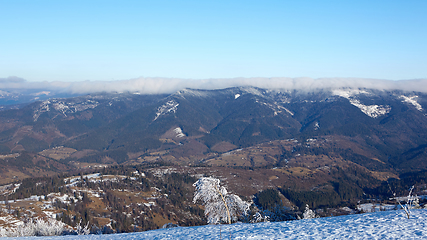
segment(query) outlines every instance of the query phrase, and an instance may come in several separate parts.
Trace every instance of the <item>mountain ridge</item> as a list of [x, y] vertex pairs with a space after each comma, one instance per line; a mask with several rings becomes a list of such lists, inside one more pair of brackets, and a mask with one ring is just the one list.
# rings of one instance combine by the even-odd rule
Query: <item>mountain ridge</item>
[[[21, 151], [38, 152], [60, 146], [74, 149], [82, 153], [60, 159], [65, 164], [82, 161], [123, 163], [129, 161], [141, 161], [153, 152], [166, 151], [165, 159], [183, 159], [194, 164], [215, 154], [219, 145], [240, 148], [246, 148], [264, 142], [295, 138], [302, 140], [316, 137], [336, 135], [350, 137], [353, 145], [350, 149], [361, 149], [383, 162], [392, 166], [398, 172], [427, 167], [422, 160], [426, 153], [420, 147], [427, 143], [427, 121], [425, 107], [427, 100], [427, 95], [420, 92], [387, 91], [347, 88], [306, 91], [268, 89], [247, 86], [213, 90], [183, 89], [172, 94], [148, 95], [129, 93], [116, 94], [102, 93], [62, 99], [50, 99], [30, 104], [22, 108], [2, 111], [0, 117], [0, 149], [4, 154], [17, 153]], [[179, 129], [181, 138], [162, 138], [170, 129]], [[410, 154], [415, 150], [418, 154]]]

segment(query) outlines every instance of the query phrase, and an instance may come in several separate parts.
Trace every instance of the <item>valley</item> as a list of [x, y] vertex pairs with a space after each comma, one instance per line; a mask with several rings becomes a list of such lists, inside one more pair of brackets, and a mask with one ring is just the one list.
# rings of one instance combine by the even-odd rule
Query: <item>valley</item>
[[326, 89], [313, 92], [259, 89], [252, 86], [214, 90], [185, 89], [172, 94], [148, 95], [129, 93], [103, 93], [67, 98], [54, 98], [0, 111], [0, 173], [2, 217], [9, 219], [0, 223], [5, 228], [7, 222], [19, 222], [32, 217], [53, 218], [75, 228], [80, 219], [105, 232], [124, 232], [157, 229], [170, 222], [184, 226], [198, 225], [206, 223], [201, 207], [192, 203], [193, 183], [202, 176], [210, 176], [220, 179], [230, 191], [248, 201], [253, 201], [255, 209], [272, 211], [278, 207], [286, 210], [278, 219], [287, 220], [298, 217], [307, 204], [322, 216], [356, 213], [361, 211], [360, 204], [392, 204], [390, 185], [398, 195], [404, 195], [410, 186], [415, 185], [416, 194], [425, 196], [427, 173], [427, 119], [425, 110], [427, 95], [419, 92], [383, 91], [368, 89]]

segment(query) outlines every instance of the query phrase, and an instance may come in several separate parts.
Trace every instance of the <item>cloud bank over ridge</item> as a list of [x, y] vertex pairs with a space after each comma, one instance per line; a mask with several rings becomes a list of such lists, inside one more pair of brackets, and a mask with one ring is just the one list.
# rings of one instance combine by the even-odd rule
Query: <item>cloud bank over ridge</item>
[[317, 79], [309, 78], [241, 78], [219, 79], [204, 79], [198, 80], [171, 78], [140, 78], [116, 81], [94, 81], [72, 82], [63, 82], [59, 81], [51, 82], [31, 82], [18, 77], [10, 77], [6, 78], [0, 78], [0, 89], [5, 90], [50, 90], [76, 94], [84, 94], [98, 92], [138, 92], [144, 94], [151, 94], [172, 93], [185, 88], [213, 90], [214, 89], [221, 89], [230, 87], [249, 86], [271, 89], [295, 90], [314, 91], [322, 89], [355, 88], [362, 88], [382, 90], [401, 90], [408, 91], [427, 92], [427, 79], [405, 80], [396, 81], [375, 79], [355, 78], [321, 78]]

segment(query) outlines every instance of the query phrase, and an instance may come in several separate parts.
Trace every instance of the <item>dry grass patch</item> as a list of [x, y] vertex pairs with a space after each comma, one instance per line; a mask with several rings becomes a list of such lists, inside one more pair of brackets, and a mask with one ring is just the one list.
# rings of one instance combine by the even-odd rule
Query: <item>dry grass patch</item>
[[133, 203], [148, 203], [148, 200], [145, 199], [150, 198], [151, 198], [157, 195], [158, 193], [155, 191], [151, 191], [145, 192], [141, 191], [135, 192], [125, 191], [115, 190], [113, 191], [116, 196], [120, 198]]
[[14, 170], [12, 169], [5, 170], [7, 171], [1, 173], [0, 183], [1, 185], [6, 184], [17, 181], [18, 180], [22, 180], [22, 179], [30, 177], [29, 175], [22, 173], [24, 172]]
[[105, 226], [111, 223], [111, 219], [110, 218], [98, 217], [94, 217], [94, 218], [98, 223], [99, 226]]
[[221, 152], [225, 152], [230, 151], [237, 148], [237, 146], [228, 142], [223, 141], [223, 142], [218, 143], [216, 144], [212, 147], [211, 148], [212, 151]]
[[107, 207], [101, 199], [95, 196], [91, 195], [90, 197], [91, 201], [88, 205], [88, 207], [99, 213], [104, 212], [110, 212], [105, 208]]
[[170, 222], [172, 221], [168, 219], [159, 214], [153, 214], [153, 220], [154, 224], [155, 224], [160, 228], [165, 224]]
[[283, 173], [289, 174], [295, 176], [306, 176], [313, 173], [315, 172], [307, 168], [303, 167], [293, 167], [286, 169]]
[[12, 154], [0, 155], [0, 159], [17, 158], [15, 157], [17, 157], [21, 154], [17, 153]]
[[272, 176], [271, 177], [270, 175], [269, 180], [274, 180], [279, 179], [279, 177], [274, 175]]
[[395, 174], [390, 172], [381, 172], [371, 171], [369, 172], [373, 175], [372, 176], [381, 181], [386, 181], [390, 178], [392, 178], [399, 179], [398, 175]]
[[67, 158], [77, 151], [78, 150], [70, 148], [64, 147], [58, 147], [56, 148], [43, 150], [43, 151], [39, 153], [41, 155], [47, 157], [52, 158], [56, 160], [59, 160]]

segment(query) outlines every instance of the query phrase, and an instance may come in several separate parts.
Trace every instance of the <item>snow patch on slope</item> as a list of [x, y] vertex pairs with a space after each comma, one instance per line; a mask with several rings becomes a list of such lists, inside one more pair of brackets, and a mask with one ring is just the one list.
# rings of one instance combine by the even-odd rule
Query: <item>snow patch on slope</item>
[[351, 104], [359, 108], [362, 112], [370, 117], [375, 118], [379, 117], [386, 114], [390, 112], [391, 108], [390, 106], [386, 105], [364, 105], [357, 99], [354, 97], [360, 94], [370, 94], [367, 92], [362, 90], [354, 89], [343, 90], [343, 89], [332, 90], [333, 95], [335, 95], [348, 99]]
[[284, 107], [278, 105], [279, 107], [279, 108], [283, 109], [287, 112], [292, 116], [295, 114], [291, 112], [291, 111]]
[[[3, 195], [10, 195], [16, 192], [19, 188], [21, 184], [22, 183], [17, 184], [11, 183], [13, 184], [3, 185], [5, 186], [0, 186], [0, 194]], [[1, 204], [3, 202], [1, 201], [0, 201]]]
[[402, 95], [399, 97], [403, 99], [402, 102], [406, 102], [411, 104], [416, 107], [417, 110], [422, 111], [423, 109], [421, 105], [415, 100], [416, 98], [417, 100], [418, 96], [407, 97], [407, 96]]
[[[94, 174], [90, 174], [82, 176], [83, 177], [77, 176], [69, 177], [64, 179], [64, 182], [67, 184], [64, 186], [68, 187], [77, 186], [78, 183], [82, 182], [83, 179], [85, 179], [89, 182], [97, 183], [106, 182], [119, 182], [125, 179], [136, 180], [136, 178], [134, 177], [130, 177], [123, 175], [103, 175], [100, 173], [92, 173]], [[145, 176], [145, 174], [143, 175], [140, 176]]]
[[239, 94], [235, 94], [235, 99], [239, 98], [241, 95]]
[[386, 105], [385, 106], [381, 105], [365, 105], [361, 104], [359, 100], [353, 99], [349, 99], [350, 103], [355, 106], [359, 108], [362, 112], [369, 116], [373, 118], [376, 118], [386, 114], [390, 112], [391, 108], [390, 106]]
[[209, 91], [205, 91], [196, 89], [185, 89], [178, 91], [177, 94], [184, 98], [185, 98], [185, 96], [202, 97], [208, 97], [210, 93]]
[[320, 129], [320, 126], [318, 122], [317, 121], [314, 125], [314, 130], [316, 130]]
[[99, 104], [98, 102], [88, 99], [86, 101], [78, 102], [68, 102], [62, 101], [58, 99], [50, 99], [52, 100], [47, 100], [42, 102], [34, 111], [33, 118], [34, 122], [36, 122], [42, 113], [48, 112], [52, 110], [53, 109], [57, 111], [62, 113], [67, 118], [67, 114], [71, 114], [74, 113], [88, 109], [92, 109], [98, 106]]
[[270, 109], [274, 111], [274, 116], [278, 115], [278, 114], [283, 112], [284, 111], [291, 115], [292, 116], [295, 114], [286, 108], [280, 105], [276, 102], [274, 102], [274, 104], [269, 103], [261, 101], [258, 99], [256, 99], [255, 102], [266, 106], [270, 108]]
[[177, 138], [180, 138], [185, 137], [185, 134], [183, 133], [181, 128], [179, 127], [178, 127], [173, 130], [176, 135]]
[[244, 92], [249, 93], [247, 94], [252, 94], [257, 96], [264, 97], [264, 93], [260, 90], [254, 87], [240, 87], [239, 89]]
[[49, 112], [50, 110], [49, 106], [50, 102], [51, 101], [47, 100], [45, 102], [44, 100], [34, 112], [33, 117], [34, 122], [36, 122], [40, 115], [45, 112]]
[[158, 108], [156, 114], [156, 115], [153, 121], [157, 120], [160, 116], [164, 115], [171, 112], [175, 113], [177, 110], [178, 105], [179, 107], [179, 102], [178, 104], [175, 100], [171, 100], [166, 103]]

